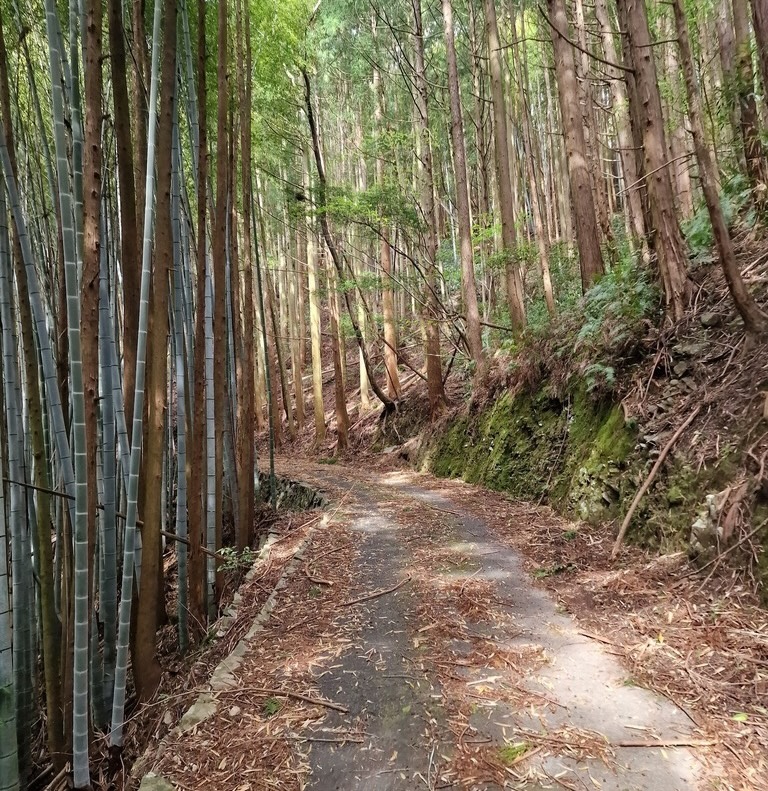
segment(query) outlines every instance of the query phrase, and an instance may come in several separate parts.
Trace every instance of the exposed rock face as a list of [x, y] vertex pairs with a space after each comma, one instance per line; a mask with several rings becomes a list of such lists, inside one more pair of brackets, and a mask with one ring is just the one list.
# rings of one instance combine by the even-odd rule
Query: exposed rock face
[[716, 554], [720, 543], [719, 516], [719, 509], [717, 505], [717, 494], [708, 494], [705, 499], [705, 503], [698, 513], [696, 518], [691, 527], [689, 554], [704, 563], [709, 562]]

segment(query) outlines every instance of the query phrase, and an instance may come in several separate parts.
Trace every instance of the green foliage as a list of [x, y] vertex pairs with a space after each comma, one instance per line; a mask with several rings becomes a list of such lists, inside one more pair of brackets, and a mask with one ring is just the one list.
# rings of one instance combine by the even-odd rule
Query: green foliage
[[[752, 191], [746, 176], [739, 171], [723, 182], [720, 202], [726, 224], [730, 227], [734, 225], [738, 219], [746, 226], [752, 228], [755, 224], [757, 219], [752, 200]], [[693, 217], [683, 224], [683, 230], [694, 257], [699, 258], [709, 257], [714, 243], [712, 228], [707, 207], [702, 202]]]
[[659, 297], [657, 289], [652, 285], [647, 270], [630, 257], [623, 259], [610, 271], [603, 276], [584, 296], [582, 307], [584, 320], [577, 336], [577, 343], [589, 346], [597, 345], [618, 347], [633, 333], [638, 330], [638, 325], [659, 307]]
[[533, 571], [533, 576], [538, 579], [543, 579], [549, 577], [558, 575], [567, 572], [576, 570], [576, 566], [572, 563], [562, 564], [564, 563], [556, 563], [546, 567], [539, 567]]
[[502, 249], [497, 252], [490, 254], [487, 258], [487, 267], [491, 270], [500, 272], [504, 272], [509, 263], [514, 263], [527, 269], [535, 265], [538, 257], [538, 250], [535, 242], [521, 241], [513, 249]]
[[587, 392], [591, 393], [599, 389], [612, 390], [616, 380], [614, 368], [610, 366], [599, 363], [593, 363], [584, 368], [584, 378], [586, 382]]
[[414, 200], [405, 200], [400, 186], [390, 183], [373, 186], [363, 191], [358, 191], [348, 187], [336, 186], [329, 189], [325, 209], [332, 220], [340, 224], [357, 223], [376, 228], [384, 223], [415, 231], [421, 230], [423, 225]]
[[280, 700], [274, 697], [270, 697], [265, 700], [262, 708], [263, 712], [266, 717], [271, 717], [277, 714], [282, 708], [282, 704]]
[[223, 561], [219, 567], [223, 571], [236, 571], [241, 569], [250, 568], [257, 559], [258, 554], [248, 546], [239, 553], [234, 547], [223, 547], [218, 550], [217, 554], [221, 557]]
[[503, 763], [509, 766], [515, 763], [517, 759], [524, 755], [529, 751], [531, 746], [528, 742], [522, 741], [521, 742], [509, 743], [499, 749], [499, 757]]

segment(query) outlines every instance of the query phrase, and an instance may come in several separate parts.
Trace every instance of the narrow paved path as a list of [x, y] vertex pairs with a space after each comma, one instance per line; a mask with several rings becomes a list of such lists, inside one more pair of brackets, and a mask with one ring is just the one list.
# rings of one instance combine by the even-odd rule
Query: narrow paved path
[[315, 672], [320, 693], [349, 709], [349, 715], [332, 712], [322, 721], [322, 729], [356, 727], [364, 736], [359, 743], [312, 742], [308, 755], [309, 788], [322, 791], [440, 788], [599, 789], [606, 791], [672, 791], [704, 787], [706, 773], [695, 754], [696, 738], [688, 716], [665, 698], [631, 683], [618, 661], [599, 643], [581, 634], [573, 620], [526, 574], [517, 553], [501, 542], [473, 507], [462, 504], [461, 489], [408, 472], [372, 473], [340, 466], [313, 465], [282, 462], [283, 472], [324, 490], [349, 510], [349, 528], [359, 535], [360, 593], [388, 590], [409, 579], [397, 590], [351, 607], [362, 620], [355, 643], [328, 667]]

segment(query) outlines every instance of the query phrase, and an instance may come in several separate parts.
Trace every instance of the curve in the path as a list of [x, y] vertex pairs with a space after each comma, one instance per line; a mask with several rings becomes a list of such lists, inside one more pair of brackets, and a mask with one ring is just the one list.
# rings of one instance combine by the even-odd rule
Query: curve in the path
[[[692, 733], [687, 715], [662, 696], [630, 684], [619, 662], [595, 642], [582, 635], [572, 618], [558, 611], [556, 603], [528, 577], [516, 552], [497, 540], [487, 524], [455, 501], [424, 486], [424, 479], [402, 471], [371, 476], [336, 465], [333, 469], [305, 468], [302, 472], [316, 485], [355, 486], [353, 529], [361, 533], [362, 576], [371, 590], [394, 586], [410, 563], [409, 548], [398, 536], [398, 517], [386, 504], [394, 498], [411, 498], [445, 512], [457, 550], [472, 559], [472, 577], [492, 581], [516, 628], [495, 630], [491, 624], [476, 623], [472, 626], [503, 650], [530, 646], [544, 652], [546, 660], [525, 678], [524, 686], [552, 704], [521, 709], [499, 701], [477, 708], [470, 723], [481, 737], [501, 746], [519, 729], [542, 734], [597, 732], [613, 746], [610, 761], [578, 753], [576, 735], [573, 749], [544, 750], [527, 762], [527, 780], [512, 780], [504, 787], [532, 791], [552, 787], [600, 789], [604, 791], [684, 791], [697, 788], [703, 770], [692, 750], [682, 747], [646, 747], [642, 744], [657, 741], [668, 744], [686, 740]], [[319, 678], [321, 692], [347, 706], [366, 736], [362, 744], [313, 744], [309, 756], [312, 769], [309, 787], [315, 791], [384, 791], [388, 789], [497, 788], [489, 785], [460, 785], [460, 778], [441, 772], [450, 757], [453, 739], [436, 674], [414, 640], [414, 591], [405, 586], [393, 594], [359, 605], [367, 609], [361, 640]], [[468, 685], [490, 674], [488, 667], [463, 668]], [[333, 715], [329, 725], [349, 726], [349, 718]], [[499, 678], [498, 668], [490, 678]]]

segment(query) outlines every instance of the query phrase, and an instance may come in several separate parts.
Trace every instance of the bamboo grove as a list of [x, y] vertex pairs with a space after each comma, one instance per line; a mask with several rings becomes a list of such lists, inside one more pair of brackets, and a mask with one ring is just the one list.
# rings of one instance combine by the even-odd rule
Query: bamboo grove
[[[318, 2], [263, 0], [70, 0], [0, 1], [0, 315], [3, 383], [0, 440], [0, 791], [27, 787], [36, 772], [71, 770], [75, 788], [89, 788], [93, 754], [121, 755], [125, 721], [137, 707], [154, 699], [163, 680], [157, 629], [171, 619], [181, 654], [200, 639], [219, 609], [222, 547], [241, 552], [258, 540], [254, 523], [259, 490], [255, 438], [265, 436], [265, 458], [312, 423], [317, 447], [349, 443], [352, 373], [360, 376], [353, 408], [395, 410], [413, 382], [425, 382], [430, 415], [442, 410], [447, 376], [480, 374], [498, 345], [513, 346], [531, 327], [555, 320], [607, 274], [634, 266], [659, 284], [669, 322], [682, 318], [693, 295], [688, 273], [692, 243], [702, 234], [715, 245], [732, 297], [749, 333], [764, 333], [767, 320], [740, 279], [730, 228], [736, 212], [759, 226], [766, 212], [768, 13], [762, 0], [592, 0], [510, 0], [365, 0]], [[168, 568], [175, 574], [175, 594], [166, 599]], [[323, 392], [332, 386], [332, 409], [326, 414]]]

